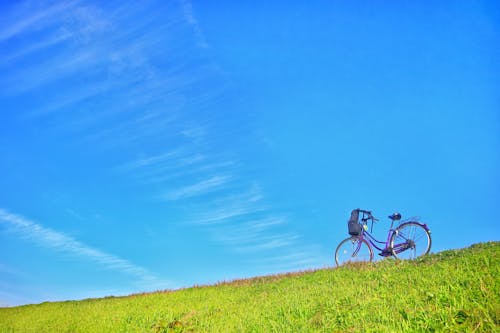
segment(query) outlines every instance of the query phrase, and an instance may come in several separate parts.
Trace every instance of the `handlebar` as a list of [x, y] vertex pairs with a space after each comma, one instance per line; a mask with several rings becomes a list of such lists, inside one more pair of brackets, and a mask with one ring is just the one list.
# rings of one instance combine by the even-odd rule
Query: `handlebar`
[[360, 209], [358, 209], [358, 212], [362, 213], [367, 216], [366, 218], [364, 217], [361, 219], [364, 221], [366, 221], [370, 219], [374, 222], [376, 222], [380, 220], [376, 218], [372, 215], [371, 211], [364, 210]]

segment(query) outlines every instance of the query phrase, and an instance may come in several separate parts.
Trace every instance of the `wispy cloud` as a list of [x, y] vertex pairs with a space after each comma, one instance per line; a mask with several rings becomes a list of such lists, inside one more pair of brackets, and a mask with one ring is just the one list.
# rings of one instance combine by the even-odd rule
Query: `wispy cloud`
[[268, 251], [290, 246], [294, 244], [300, 238], [298, 235], [291, 233], [279, 234], [275, 233], [270, 236], [265, 236], [264, 233], [260, 239], [256, 239], [249, 243], [245, 244], [241, 244], [235, 247], [236, 251], [248, 253], [249, 252]]
[[221, 207], [213, 209], [208, 210], [204, 212], [193, 218], [192, 223], [200, 225], [213, 225], [225, 223], [231, 220], [238, 218], [246, 217], [251, 220], [253, 214], [265, 211], [267, 207], [256, 205], [251, 202], [237, 202], [239, 203], [230, 204], [226, 207]]
[[[136, 159], [126, 162], [114, 167], [115, 171], [135, 179], [138, 183], [148, 186], [155, 184], [163, 184], [166, 188], [155, 197], [168, 200], [174, 200], [191, 197], [196, 195], [229, 188], [238, 185], [235, 181], [237, 177], [232, 175], [237, 173], [238, 162], [227, 158], [222, 154], [215, 154], [191, 142], [157, 154], [145, 155]], [[176, 184], [177, 188], [172, 188], [172, 184]], [[199, 180], [193, 184], [195, 179]]]
[[216, 175], [192, 185], [190, 185], [173, 190], [167, 192], [164, 196], [165, 200], [171, 200], [169, 201], [182, 199], [189, 198], [217, 190], [230, 181], [231, 177], [226, 175], [222, 176], [220, 175]]
[[60, 57], [56, 57], [47, 60], [40, 64], [35, 64], [27, 67], [23, 70], [19, 70], [13, 75], [4, 78], [2, 95], [13, 95], [25, 92], [54, 82], [55, 81], [67, 78], [83, 70], [87, 70], [103, 60], [97, 57], [94, 50], [89, 49], [76, 55], [70, 56], [71, 51]]
[[82, 258], [99, 264], [105, 268], [117, 271], [139, 279], [143, 282], [157, 283], [162, 280], [145, 268], [134, 264], [127, 260], [85, 244], [63, 233], [51, 229], [29, 220], [21, 216], [11, 213], [4, 209], [0, 209], [0, 222], [8, 226], [10, 230], [21, 236], [24, 239], [55, 250]]
[[324, 258], [320, 253], [319, 249], [314, 246], [305, 247], [294, 244], [293, 250], [279, 254], [267, 255], [263, 257], [258, 256], [248, 260], [248, 265], [259, 267], [264, 270], [264, 274], [268, 273], [288, 271], [301, 270], [315, 268], [321, 268], [326, 267], [329, 265], [323, 262]]
[[[25, 10], [19, 13], [14, 13], [13, 17], [19, 20], [10, 23], [5, 26], [0, 28], [0, 42], [21, 34], [25, 33], [34, 29], [38, 29], [52, 22], [57, 15], [62, 12], [68, 10], [75, 5], [78, 1], [61, 1], [51, 6], [36, 9], [32, 8], [22, 8]], [[33, 11], [30, 16], [25, 13], [29, 11]]]
[[238, 164], [234, 161], [223, 161], [219, 162], [194, 163], [185, 165], [183, 168], [176, 168], [173, 166], [163, 168], [159, 168], [150, 172], [139, 173], [134, 176], [141, 181], [140, 182], [146, 185], [156, 183], [166, 183], [175, 179], [189, 177], [193, 178], [198, 177], [201, 175], [208, 175], [218, 173], [232, 172], [232, 169]]
[[218, 224], [208, 224], [214, 229], [215, 239], [232, 247], [234, 251], [241, 253], [247, 253], [276, 250], [294, 245], [300, 238], [300, 236], [290, 231], [286, 231], [287, 219], [282, 216], [272, 216], [272, 212], [255, 210], [247, 214], [240, 215], [241, 219], [236, 221], [231, 221], [234, 223]]
[[248, 220], [238, 224], [223, 226], [220, 227], [216, 239], [222, 242], [237, 245], [256, 243], [264, 241], [263, 236], [272, 229], [286, 224], [286, 219], [283, 217], [273, 217], [267, 215], [264, 217], [249, 218]]
[[214, 240], [228, 246], [232, 251], [245, 255], [252, 255], [256, 253], [265, 251], [275, 253], [294, 246], [300, 239], [299, 235], [289, 230], [286, 216], [275, 213], [271, 206], [266, 204], [260, 187], [255, 184], [247, 190], [239, 193], [228, 193], [215, 199], [200, 212], [192, 217], [191, 223], [207, 230]]
[[125, 163], [115, 168], [119, 171], [129, 172], [133, 171], [134, 172], [138, 169], [144, 168], [148, 168], [152, 167], [156, 168], [160, 165], [161, 166], [165, 164], [169, 164], [182, 153], [180, 149], [176, 149], [174, 150], [168, 151], [160, 154], [144, 157]]
[[[35, 62], [24, 64], [24, 70], [13, 73], [3, 73], [3, 94], [14, 94], [37, 88], [47, 83], [67, 78], [79, 74], [99, 70], [102, 76], [86, 77], [86, 84], [81, 86], [91, 89], [94, 84], [111, 78], [121, 82], [134, 79], [142, 82], [141, 86], [147, 85], [145, 95], [149, 95], [153, 84], [168, 90], [173, 84], [178, 88], [181, 80], [188, 85], [197, 79], [184, 73], [194, 66], [186, 67], [181, 60], [168, 67], [168, 73], [162, 67], [161, 83], [155, 84], [153, 79], [157, 70], [151, 63], [160, 42], [166, 46], [161, 48], [178, 48], [168, 53], [168, 58], [181, 51], [181, 47], [164, 42], [172, 33], [168, 30], [177, 30], [178, 26], [188, 24], [175, 21], [175, 8], [170, 5], [163, 15], [144, 16], [138, 21], [134, 17], [134, 30], [121, 24], [129, 19], [130, 14], [144, 9], [145, 5], [126, 6], [128, 11], [114, 10], [103, 10], [92, 5], [75, 1], [66, 1], [51, 6], [21, 5], [13, 5], [14, 9], [7, 13], [5, 22], [10, 23], [0, 27], [0, 38], [14, 38], [23, 33], [35, 35], [34, 40], [38, 41], [20, 49], [10, 48], [7, 56], [11, 61], [23, 55], [52, 46], [63, 41], [67, 42], [52, 53], [50, 57], [45, 56], [48, 52], [41, 53]], [[172, 71], [177, 71], [181, 77], [176, 77]], [[46, 28], [40, 33], [41, 25]]]
[[18, 59], [31, 54], [37, 51], [45, 49], [63, 42], [69, 39], [73, 35], [66, 31], [58, 31], [52, 35], [26, 46], [11, 53], [5, 53], [1, 59], [0, 57], [0, 65], [9, 65], [13, 62], [18, 60]]
[[198, 40], [198, 46], [203, 48], [207, 48], [209, 46], [199, 25], [198, 21], [195, 16], [193, 12], [193, 8], [191, 2], [187, 0], [181, 0], [180, 2], [181, 4], [186, 22], [192, 26], [195, 34]]
[[26, 273], [22, 272], [21, 272], [18, 270], [8, 266], [2, 263], [0, 263], [0, 273], [5, 276], [6, 275], [22, 276], [26, 276]]

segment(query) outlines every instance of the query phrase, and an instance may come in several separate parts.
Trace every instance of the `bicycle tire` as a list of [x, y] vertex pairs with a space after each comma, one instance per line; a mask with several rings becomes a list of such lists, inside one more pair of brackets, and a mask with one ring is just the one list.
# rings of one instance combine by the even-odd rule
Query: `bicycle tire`
[[432, 243], [430, 231], [421, 224], [417, 222], [407, 222], [400, 225], [393, 233], [390, 240], [390, 245], [393, 256], [399, 259], [408, 259], [412, 260], [429, 253]]
[[347, 263], [358, 262], [369, 262], [373, 260], [373, 252], [372, 248], [365, 239], [360, 240], [362, 241], [359, 251], [356, 252], [360, 238], [356, 237], [350, 237], [343, 240], [337, 247], [335, 254], [335, 261], [338, 267]]

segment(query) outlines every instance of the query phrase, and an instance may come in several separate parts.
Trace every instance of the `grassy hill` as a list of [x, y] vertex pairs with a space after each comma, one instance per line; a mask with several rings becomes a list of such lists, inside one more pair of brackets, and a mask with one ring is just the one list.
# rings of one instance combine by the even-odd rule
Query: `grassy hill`
[[162, 292], [124, 297], [49, 303], [0, 309], [0, 332], [287, 332], [500, 332], [500, 241], [474, 245], [467, 249], [445, 251], [411, 262], [388, 260], [370, 264], [350, 265], [341, 268], [254, 278], [204, 287], [197, 287], [169, 292]]

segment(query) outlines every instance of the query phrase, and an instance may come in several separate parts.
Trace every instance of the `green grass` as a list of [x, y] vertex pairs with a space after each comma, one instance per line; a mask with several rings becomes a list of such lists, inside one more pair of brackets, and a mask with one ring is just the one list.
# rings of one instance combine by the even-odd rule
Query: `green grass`
[[467, 249], [445, 251], [410, 262], [406, 261], [385, 260], [377, 263], [350, 265], [339, 268], [256, 278], [204, 287], [197, 287], [170, 292], [161, 292], [124, 297], [48, 303], [0, 309], [0, 332], [260, 332], [486, 332], [499, 332], [500, 316], [499, 260], [500, 242], [489, 242], [475, 245]]

